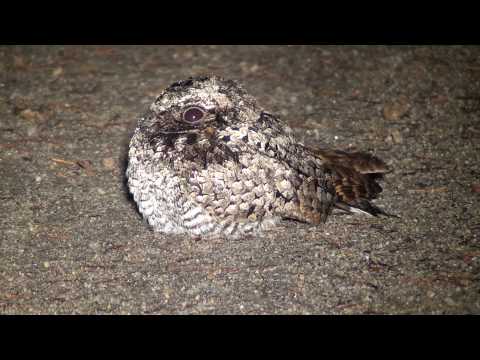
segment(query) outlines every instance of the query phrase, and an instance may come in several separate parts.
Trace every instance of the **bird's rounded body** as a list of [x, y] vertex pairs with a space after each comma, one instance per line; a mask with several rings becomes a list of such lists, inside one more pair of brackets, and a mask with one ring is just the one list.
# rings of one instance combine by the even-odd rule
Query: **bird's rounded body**
[[141, 213], [155, 231], [170, 234], [213, 235], [232, 235], [243, 234], [271, 227], [282, 217], [315, 224], [324, 222], [334, 206], [349, 210], [378, 214], [383, 212], [368, 202], [381, 190], [374, 180], [387, 168], [375, 157], [357, 153], [352, 155], [337, 151], [308, 149], [296, 140], [291, 129], [276, 117], [266, 112], [236, 82], [215, 77], [191, 79], [173, 84], [160, 95], [139, 122], [130, 143], [127, 173], [129, 187]]

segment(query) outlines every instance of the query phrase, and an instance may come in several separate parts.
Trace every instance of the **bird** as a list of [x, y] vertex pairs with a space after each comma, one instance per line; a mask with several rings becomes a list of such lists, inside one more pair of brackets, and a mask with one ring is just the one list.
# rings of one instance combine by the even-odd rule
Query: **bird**
[[359, 213], [373, 216], [390, 215], [371, 202], [383, 191], [379, 182], [389, 170], [384, 161], [369, 153], [307, 147], [296, 138], [292, 129], [277, 116], [267, 111], [244, 88], [239, 82], [214, 75], [193, 77], [173, 83], [163, 91], [139, 118], [129, 144], [126, 175], [129, 189], [140, 213], [154, 231], [165, 234], [199, 236], [223, 235], [234, 238], [275, 228], [282, 219], [317, 225], [323, 225], [335, 209], [349, 213]]

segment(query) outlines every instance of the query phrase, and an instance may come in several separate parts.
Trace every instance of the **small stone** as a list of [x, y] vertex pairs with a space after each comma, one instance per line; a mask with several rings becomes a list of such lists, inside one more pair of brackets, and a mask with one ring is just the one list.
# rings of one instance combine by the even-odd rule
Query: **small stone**
[[64, 71], [62, 67], [57, 67], [59, 68], [55, 68], [52, 73], [52, 77], [57, 78], [61, 76], [62, 74], [63, 76]]
[[189, 59], [193, 58], [195, 54], [194, 53], [192, 50], [187, 50], [182, 53], [184, 54], [182, 54], [185, 59]]
[[387, 143], [392, 144], [401, 144], [403, 141], [403, 137], [401, 131], [396, 129], [391, 132], [391, 133], [385, 140]]
[[13, 60], [13, 64], [16, 69], [25, 69], [27, 66], [26, 62], [24, 58], [19, 56], [15, 56]]
[[93, 250], [98, 250], [100, 248], [100, 244], [97, 242], [93, 241], [89, 243], [88, 246], [90, 248]]
[[452, 298], [448, 297], [445, 298], [445, 303], [446, 303], [450, 306], [455, 306], [456, 304], [456, 303]]
[[427, 290], [427, 295], [430, 299], [431, 298], [435, 297], [436, 294], [432, 291], [430, 289], [428, 292]]
[[37, 135], [38, 133], [38, 126], [34, 124], [31, 124], [33, 125], [27, 127], [26, 133], [28, 137], [33, 137]]
[[401, 118], [408, 112], [409, 108], [409, 106], [408, 101], [406, 97], [401, 97], [395, 101], [386, 104], [383, 109], [383, 115], [386, 120], [393, 121], [399, 120]]
[[256, 64], [253, 64], [250, 68], [250, 72], [253, 73], [257, 72], [258, 71], [260, 67], [259, 65], [255, 63]]
[[113, 158], [109, 157], [110, 158], [104, 158], [102, 161], [103, 166], [107, 169], [110, 170], [114, 169], [115, 167], [115, 160]]
[[431, 99], [433, 104], [443, 104], [447, 103], [449, 99], [448, 96], [440, 94], [440, 95], [433, 96]]
[[94, 170], [93, 163], [89, 160], [80, 160], [76, 162], [78, 166], [79, 166], [84, 169], [87, 175], [89, 176], [94, 175]]
[[394, 144], [401, 144], [403, 141], [403, 137], [401, 133], [398, 129], [394, 129], [391, 134], [392, 139]]
[[241, 67], [242, 72], [247, 73], [254, 73], [258, 71], [260, 67], [259, 66], [257, 63], [251, 64], [247, 63], [249, 62], [243, 61], [239, 63], [240, 69]]
[[48, 261], [45, 261], [43, 264], [43, 265], [45, 268], [49, 268], [50, 264]]
[[42, 178], [41, 176], [36, 176], [35, 179], [36, 182], [39, 183], [41, 182]]
[[170, 298], [171, 290], [167, 289], [165, 290], [164, 290], [163, 294], [166, 300], [168, 300]]
[[43, 117], [41, 113], [37, 111], [33, 111], [33, 110], [27, 108], [27, 109], [21, 111], [19, 115], [24, 119], [27, 120], [32, 121], [43, 120]]

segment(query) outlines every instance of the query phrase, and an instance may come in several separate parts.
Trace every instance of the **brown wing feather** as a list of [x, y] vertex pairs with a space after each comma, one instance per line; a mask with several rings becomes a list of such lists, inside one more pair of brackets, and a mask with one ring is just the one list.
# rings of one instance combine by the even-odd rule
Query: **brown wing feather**
[[339, 165], [348, 168], [352, 168], [362, 174], [383, 174], [389, 172], [389, 169], [385, 163], [380, 159], [370, 154], [361, 152], [356, 152], [348, 153], [340, 150], [318, 149], [314, 150], [316, 156], [322, 159], [325, 163]]
[[359, 209], [372, 215], [382, 214], [387, 215], [384, 211], [372, 204], [369, 200], [375, 199], [382, 190], [381, 186], [376, 181], [383, 179], [383, 174], [387, 173], [389, 170], [386, 164], [378, 158], [370, 154], [358, 152], [353, 153], [349, 153], [337, 150], [317, 149], [314, 153], [325, 163], [325, 167], [332, 171], [334, 186], [338, 199], [336, 207], [348, 211], [354, 211], [354, 209]]

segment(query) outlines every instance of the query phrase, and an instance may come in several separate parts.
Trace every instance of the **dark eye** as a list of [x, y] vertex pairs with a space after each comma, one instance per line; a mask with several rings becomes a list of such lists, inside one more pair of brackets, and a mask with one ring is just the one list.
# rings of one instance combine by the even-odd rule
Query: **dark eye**
[[193, 124], [195, 124], [199, 122], [205, 115], [205, 111], [202, 109], [198, 107], [189, 107], [183, 114], [183, 120], [188, 123]]

